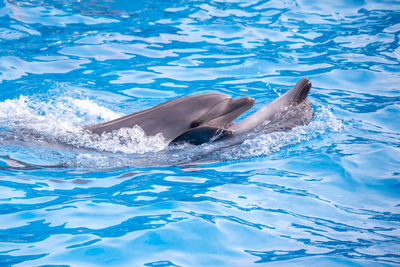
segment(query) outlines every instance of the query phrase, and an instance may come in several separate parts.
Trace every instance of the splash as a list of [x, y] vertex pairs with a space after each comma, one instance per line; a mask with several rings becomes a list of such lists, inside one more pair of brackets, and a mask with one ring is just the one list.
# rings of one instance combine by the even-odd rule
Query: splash
[[279, 151], [287, 147], [296, 145], [322, 136], [328, 133], [332, 133], [339, 132], [345, 129], [345, 127], [342, 121], [338, 120], [327, 107], [319, 106], [315, 106], [315, 117], [309, 124], [296, 127], [288, 131], [279, 131], [267, 133], [260, 131], [250, 133], [243, 138], [245, 139], [241, 145], [234, 147], [230, 153], [223, 153], [223, 156], [227, 159], [236, 159], [270, 155]]
[[150, 136], [148, 137], [140, 127], [136, 127], [129, 129], [121, 129], [112, 133], [104, 134], [100, 136], [91, 134], [82, 127], [86, 125], [114, 119], [124, 115], [101, 106], [90, 99], [81, 99], [69, 96], [60, 96], [50, 100], [24, 96], [20, 96], [19, 98], [0, 102], [0, 128], [3, 130], [1, 138], [8, 141], [12, 140], [26, 143], [26, 145], [37, 144], [46, 144], [50, 147], [56, 148], [73, 149], [80, 148], [90, 150], [102, 151], [116, 153], [120, 152], [125, 153], [144, 153], [152, 151], [159, 151], [165, 147], [166, 143], [162, 135]]

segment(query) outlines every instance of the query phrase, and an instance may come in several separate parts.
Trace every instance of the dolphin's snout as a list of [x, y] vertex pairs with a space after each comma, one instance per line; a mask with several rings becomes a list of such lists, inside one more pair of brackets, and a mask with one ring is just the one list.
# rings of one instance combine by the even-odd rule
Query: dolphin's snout
[[293, 101], [296, 103], [299, 103], [306, 99], [311, 87], [311, 83], [309, 79], [307, 78], [302, 78], [294, 87], [291, 91], [295, 93], [295, 97], [293, 97]]
[[239, 98], [228, 98], [222, 101], [211, 109], [199, 119], [203, 123], [200, 123], [204, 125], [221, 127], [223, 125], [227, 125], [231, 123], [238, 117], [253, 106], [254, 102], [255, 102], [253, 98], [249, 97], [241, 97]]
[[232, 100], [234, 108], [237, 109], [242, 108], [246, 108], [246, 110], [250, 108], [254, 105], [255, 101], [253, 98], [246, 96], [247, 97], [242, 97], [235, 99]]

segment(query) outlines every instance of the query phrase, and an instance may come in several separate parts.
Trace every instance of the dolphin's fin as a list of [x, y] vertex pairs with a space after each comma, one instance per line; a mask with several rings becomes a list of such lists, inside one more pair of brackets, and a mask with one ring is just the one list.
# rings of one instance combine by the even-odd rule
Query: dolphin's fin
[[200, 145], [207, 142], [220, 140], [224, 138], [232, 135], [232, 132], [224, 129], [215, 127], [207, 126], [204, 126], [200, 127], [194, 128], [183, 133], [174, 139], [168, 144], [171, 145], [176, 145], [182, 143], [189, 143], [195, 145]]

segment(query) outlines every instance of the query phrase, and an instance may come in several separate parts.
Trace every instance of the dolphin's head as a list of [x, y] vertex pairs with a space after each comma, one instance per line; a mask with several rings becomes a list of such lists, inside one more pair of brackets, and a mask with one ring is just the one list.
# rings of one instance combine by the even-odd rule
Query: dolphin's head
[[169, 127], [164, 127], [164, 136], [167, 139], [172, 139], [170, 144], [177, 144], [181, 142], [185, 142], [198, 145], [213, 139], [215, 137], [221, 135], [229, 135], [229, 131], [224, 130], [231, 125], [233, 121], [243, 113], [252, 107], [254, 103], [254, 99], [249, 97], [242, 97], [234, 99], [231, 96], [219, 93], [209, 93], [190, 96], [179, 99], [178, 103], [173, 103], [174, 109], [180, 109], [180, 107], [185, 107], [184, 111], [181, 115], [180, 120], [174, 123], [179, 128], [170, 129], [171, 133], [165, 131]]
[[[234, 99], [228, 95], [220, 93], [207, 93], [203, 94], [193, 95], [187, 97], [179, 98], [163, 104], [158, 107], [164, 111], [160, 115], [165, 118], [156, 128], [153, 122], [152, 127], [147, 127], [147, 125], [143, 125], [142, 127], [148, 135], [153, 135], [156, 131], [161, 132], [166, 139], [173, 139], [182, 134], [198, 127], [206, 126], [218, 128], [223, 128], [229, 125], [238, 117], [243, 113], [252, 107], [254, 103], [254, 99], [247, 97], [242, 97]], [[151, 128], [153, 132], [150, 131]]]
[[254, 104], [254, 100], [249, 97], [243, 97], [235, 99], [228, 95], [220, 93], [203, 93], [205, 94], [192, 95], [174, 99], [151, 108], [122, 117], [115, 120], [95, 125], [88, 126], [85, 128], [96, 134], [101, 134], [104, 132], [110, 132], [122, 128], [129, 128], [136, 125], [141, 127], [149, 137], [161, 133], [166, 140], [172, 140], [183, 133], [201, 126], [206, 126], [222, 128], [230, 124], [235, 119], [250, 108]]
[[175, 99], [145, 111], [149, 115], [151, 115], [152, 120], [147, 119], [138, 124], [145, 131], [147, 135], [153, 135], [158, 133], [162, 133], [166, 140], [170, 140], [175, 138], [181, 134], [195, 128], [203, 126], [209, 126], [218, 128], [222, 128], [230, 124], [235, 119], [254, 105], [254, 100], [249, 97], [244, 97], [233, 99], [228, 95], [220, 93], [204, 93]]

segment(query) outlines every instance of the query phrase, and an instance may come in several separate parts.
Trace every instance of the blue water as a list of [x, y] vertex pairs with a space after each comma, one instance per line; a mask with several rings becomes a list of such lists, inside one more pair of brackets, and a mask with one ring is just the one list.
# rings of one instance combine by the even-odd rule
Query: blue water
[[[282, 1], [240, 0], [189, 1], [153, 0], [128, 1], [96, 0], [70, 1], [29, 1], [1, 0], [0, 5], [0, 182], [0, 266], [272, 266], [398, 266], [400, 260], [400, 2], [379, 0], [325, 1], [295, 0]], [[253, 96], [256, 102], [250, 113], [260, 108], [288, 90], [302, 77], [308, 77], [313, 84], [309, 98], [315, 110], [315, 118], [310, 124], [285, 132], [267, 134], [259, 132], [249, 134], [243, 144], [224, 146], [223, 142], [193, 147], [168, 148], [163, 136], [146, 136], [137, 128], [114, 136], [96, 137], [84, 132], [82, 126], [112, 119], [179, 97], [197, 93], [216, 91], [236, 96]]]

